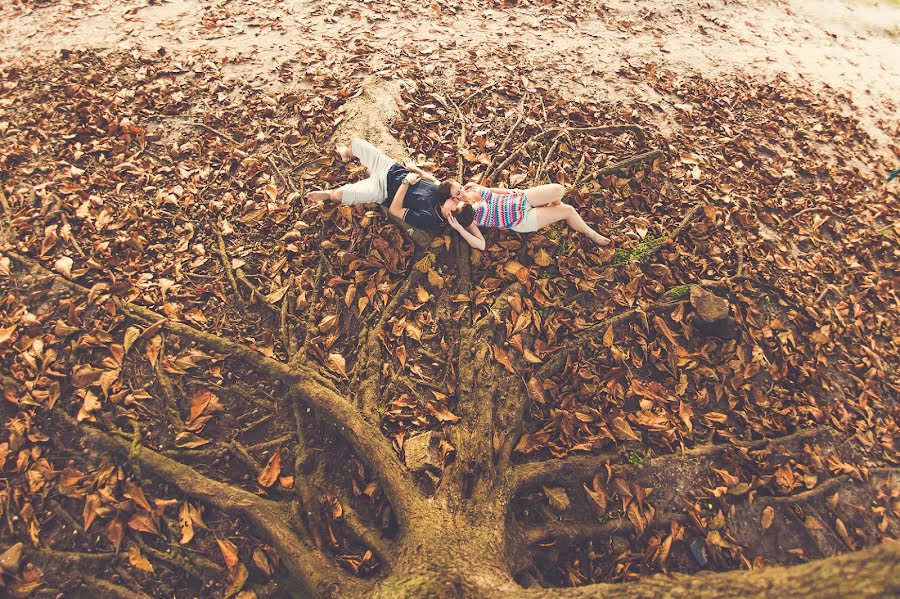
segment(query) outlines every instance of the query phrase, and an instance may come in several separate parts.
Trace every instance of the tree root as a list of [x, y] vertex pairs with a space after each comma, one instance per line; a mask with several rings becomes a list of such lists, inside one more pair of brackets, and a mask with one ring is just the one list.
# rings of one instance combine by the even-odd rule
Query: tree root
[[750, 571], [732, 571], [694, 575], [682, 574], [660, 574], [644, 578], [637, 582], [621, 584], [593, 584], [580, 587], [560, 589], [523, 589], [517, 596], [526, 599], [592, 599], [598, 597], [609, 599], [632, 599], [638, 597], [691, 597], [702, 599], [727, 596], [740, 597], [766, 597], [775, 595], [786, 597], [826, 599], [890, 597], [900, 593], [900, 542], [890, 541], [860, 551], [790, 567], [774, 567]]
[[[513, 494], [517, 493], [524, 488], [547, 481], [571, 483], [588, 479], [607, 461], [611, 461], [617, 454], [616, 450], [599, 454], [573, 455], [564, 458], [534, 462], [526, 462], [515, 467], [508, 478], [508, 487]], [[779, 437], [761, 439], [741, 446], [730, 443], [703, 445], [677, 453], [669, 454], [654, 458], [648, 464], [654, 467], [658, 467], [670, 462], [693, 458], [713, 456], [730, 449], [747, 451], [762, 448], [772, 444], [782, 445], [811, 439], [834, 431], [829, 426], [820, 426]], [[647, 467], [648, 463], [639, 466], [619, 466], [623, 472]]]
[[[607, 126], [578, 128], [553, 128], [545, 130], [533, 136], [520, 145], [498, 166], [490, 171], [493, 174], [501, 173], [506, 168], [532, 143], [542, 141], [562, 132], [566, 132], [570, 134], [579, 133], [585, 133], [589, 134], [598, 133], [619, 133], [628, 132], [633, 134], [637, 139], [639, 143], [643, 143], [646, 137], [643, 131], [640, 127], [633, 125], [611, 125]], [[652, 152], [659, 152], [655, 150], [654, 151], [642, 154], [641, 157], [635, 157], [634, 163], [647, 159]], [[617, 169], [625, 167], [618, 165], [614, 165]], [[597, 175], [602, 172], [602, 169]]]
[[604, 167], [597, 171], [589, 173], [583, 176], [574, 183], [572, 187], [577, 187], [592, 179], [596, 180], [603, 176], [624, 170], [639, 163], [650, 161], [658, 157], [665, 156], [661, 150], [655, 149], [628, 158]]
[[[758, 497], [757, 499], [762, 505], [783, 504], [792, 504], [810, 501], [833, 490], [836, 490], [854, 479], [849, 475], [846, 474], [831, 478], [812, 489], [791, 495], [782, 496]], [[900, 475], [900, 468], [889, 468], [885, 467], [868, 469], [868, 476], [882, 476], [887, 477]]]
[[[510, 140], [525, 116], [524, 105], [527, 95], [528, 94], [523, 94], [518, 107], [518, 116], [516, 120], [510, 128], [497, 151], [494, 154], [498, 156], [502, 155], [508, 145]], [[483, 180], [486, 182], [495, 171], [492, 160], [491, 164], [483, 175]]]
[[180, 414], [180, 407], [176, 399], [177, 395], [173, 384], [171, 380], [165, 372], [162, 366], [165, 353], [165, 338], [162, 338], [162, 342], [155, 366], [158, 381], [162, 392], [164, 405], [162, 406], [172, 423], [179, 432], [184, 429], [184, 423]]
[[85, 584], [93, 588], [99, 592], [101, 597], [111, 597], [115, 599], [154, 599], [142, 591], [133, 589], [99, 578], [84, 574], [78, 574], [78, 578]]
[[142, 551], [152, 558], [163, 563], [167, 564], [171, 567], [178, 570], [199, 581], [205, 581], [218, 575], [223, 571], [223, 568], [213, 562], [206, 560], [204, 564], [200, 565], [182, 555], [179, 547], [174, 547], [175, 550], [167, 552], [161, 551], [149, 545], [139, 536], [136, 540]]
[[227, 251], [224, 239], [217, 224], [214, 228], [217, 240], [217, 249], [227, 277], [230, 283], [234, 293], [236, 302], [239, 306], [243, 306], [243, 299]]
[[[183, 493], [227, 513], [247, 518], [280, 553], [293, 578], [311, 593], [322, 593], [336, 585], [340, 587], [355, 588], [363, 582], [349, 576], [318, 551], [305, 544], [291, 531], [286, 510], [280, 505], [228, 484], [209, 479], [187, 466], [166, 457], [143, 446], [140, 451], [130, 457], [145, 471], [178, 487]], [[81, 425], [57, 409], [54, 414], [69, 427], [80, 432], [84, 441], [90, 445], [121, 455], [130, 455], [130, 445], [123, 440], [94, 428]]]
[[[570, 544], [593, 538], [600, 538], [618, 534], [636, 532], [634, 524], [626, 518], [617, 518], [602, 523], [596, 522], [549, 522], [524, 528], [523, 535], [526, 542], [530, 545], [545, 544], [555, 541], [566, 544]], [[668, 525], [673, 520], [683, 524], [689, 520], [688, 514], [657, 514], [654, 518], [644, 529], [660, 528]]]
[[49, 548], [32, 548], [27, 551], [32, 555], [50, 560], [70, 563], [93, 562], [101, 562], [117, 558], [119, 554], [112, 552], [105, 552], [95, 553], [57, 550]]

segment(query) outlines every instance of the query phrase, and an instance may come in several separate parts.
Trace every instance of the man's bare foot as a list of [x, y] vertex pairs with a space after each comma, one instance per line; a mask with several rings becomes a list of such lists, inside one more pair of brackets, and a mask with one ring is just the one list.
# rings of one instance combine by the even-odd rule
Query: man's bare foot
[[353, 156], [350, 149], [347, 145], [342, 144], [338, 144], [335, 149], [335, 151], [339, 156], [343, 162], [347, 162], [351, 160]]
[[306, 198], [308, 201], [313, 202], [323, 201], [329, 199], [331, 195], [329, 191], [314, 191], [307, 193]]

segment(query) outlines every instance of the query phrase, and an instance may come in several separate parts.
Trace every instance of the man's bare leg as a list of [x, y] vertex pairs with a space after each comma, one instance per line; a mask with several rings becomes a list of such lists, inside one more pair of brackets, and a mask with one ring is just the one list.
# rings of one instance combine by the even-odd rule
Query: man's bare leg
[[348, 162], [355, 157], [352, 152], [351, 148], [345, 144], [338, 144], [335, 149], [335, 151], [339, 156], [342, 162]]
[[314, 191], [307, 193], [306, 199], [309, 201], [314, 202], [329, 200], [340, 203], [344, 197], [341, 189], [333, 189], [331, 190]]

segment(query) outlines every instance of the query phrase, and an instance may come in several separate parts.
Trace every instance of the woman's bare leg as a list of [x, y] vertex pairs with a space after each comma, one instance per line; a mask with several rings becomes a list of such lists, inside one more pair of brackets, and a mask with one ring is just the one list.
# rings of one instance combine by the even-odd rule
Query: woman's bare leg
[[545, 184], [529, 188], [525, 190], [525, 195], [528, 202], [532, 207], [548, 206], [559, 205], [566, 189], [561, 184]]
[[593, 229], [585, 222], [571, 205], [565, 204], [557, 205], [546, 205], [536, 208], [537, 216], [537, 228], [541, 229], [555, 222], [565, 220], [571, 228], [586, 235], [595, 243], [602, 246], [608, 245], [610, 240]]

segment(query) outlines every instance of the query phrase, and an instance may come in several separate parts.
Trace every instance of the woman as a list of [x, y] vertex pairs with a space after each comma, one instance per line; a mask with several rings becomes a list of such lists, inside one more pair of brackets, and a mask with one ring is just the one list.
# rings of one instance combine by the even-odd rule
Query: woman
[[472, 208], [458, 198], [450, 197], [448, 185], [438, 186], [439, 180], [411, 164], [403, 166], [363, 139], [354, 136], [350, 145], [337, 145], [335, 151], [344, 163], [357, 157], [371, 174], [365, 179], [330, 190], [314, 191], [307, 194], [308, 201], [318, 201], [328, 199], [346, 204], [377, 203], [386, 205], [392, 215], [414, 227], [434, 232], [449, 223], [474, 247], [483, 246], [484, 240], [477, 228], [472, 222]]
[[596, 244], [603, 246], [610, 244], [610, 239], [602, 235], [585, 223], [573, 206], [561, 202], [565, 191], [564, 186], [557, 184], [545, 184], [523, 190], [502, 188], [489, 188], [469, 182], [464, 186], [455, 181], [446, 181], [438, 186], [438, 194], [447, 194], [452, 198], [458, 198], [472, 205], [474, 212], [474, 223], [480, 227], [506, 228], [522, 233], [537, 231], [553, 223], [564, 220], [573, 229], [586, 235]]

